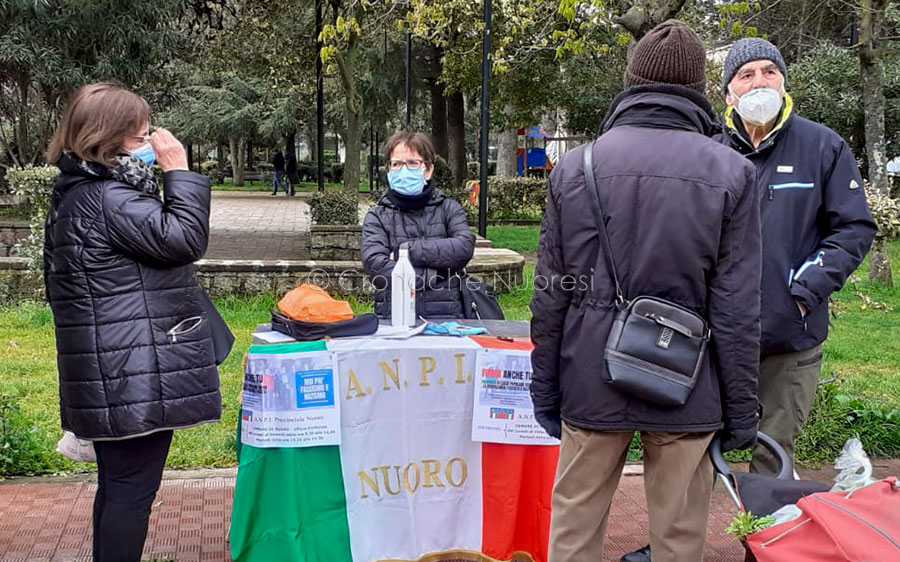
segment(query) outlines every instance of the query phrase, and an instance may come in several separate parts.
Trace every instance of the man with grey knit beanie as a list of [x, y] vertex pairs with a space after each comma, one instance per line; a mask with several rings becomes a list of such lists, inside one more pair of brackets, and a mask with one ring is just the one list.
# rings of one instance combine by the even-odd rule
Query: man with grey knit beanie
[[[777, 440], [793, 460], [794, 445], [812, 405], [819, 378], [829, 323], [828, 305], [830, 293], [840, 289], [847, 277], [859, 266], [871, 244], [876, 229], [867, 206], [856, 161], [847, 143], [833, 130], [798, 116], [785, 86], [787, 71], [782, 55], [772, 43], [758, 37], [737, 40], [725, 60], [722, 85], [728, 105], [724, 118], [724, 133], [716, 139], [747, 157], [756, 166], [762, 226], [762, 330], [759, 387], [759, 399], [763, 407], [760, 430]], [[754, 448], [750, 471], [773, 476], [781, 468], [775, 457], [760, 445]]]
[[[613, 100], [597, 141], [566, 153], [549, 177], [547, 206], [542, 225], [535, 279], [539, 279], [532, 302], [533, 376], [531, 390], [535, 418], [549, 435], [562, 439], [552, 499], [548, 562], [592, 562], [601, 561], [610, 506], [635, 432], [639, 432], [644, 448], [644, 472], [653, 562], [702, 562], [714, 472], [706, 451], [715, 433], [720, 430], [724, 449], [748, 447], [756, 435], [757, 415], [756, 383], [759, 353], [759, 294], [760, 255], [758, 201], [754, 168], [745, 158], [711, 139], [718, 129], [715, 115], [705, 95], [706, 58], [702, 41], [685, 24], [670, 20], [651, 30], [635, 46], [624, 77], [626, 89]], [[704, 315], [712, 334], [709, 351], [692, 377], [694, 388], [679, 407], [623, 383], [623, 371], [646, 380], [650, 375], [632, 362], [620, 361], [614, 350], [603, 353], [620, 310], [639, 295], [664, 299]], [[679, 346], [676, 335], [662, 316], [652, 321], [643, 316], [650, 344], [662, 357]]]

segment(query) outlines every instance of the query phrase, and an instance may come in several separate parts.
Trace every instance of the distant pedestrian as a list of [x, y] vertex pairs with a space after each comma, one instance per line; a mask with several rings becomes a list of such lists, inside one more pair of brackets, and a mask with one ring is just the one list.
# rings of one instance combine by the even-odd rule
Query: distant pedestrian
[[272, 161], [274, 174], [273, 177], [273, 191], [270, 196], [276, 196], [278, 191], [279, 186], [284, 190], [286, 195], [289, 195], [289, 189], [287, 185], [284, 181], [285, 167], [285, 159], [280, 149], [276, 149], [273, 154]]
[[293, 152], [289, 152], [285, 159], [286, 169], [285, 168], [286, 173], [287, 183], [289, 187], [289, 196], [295, 196], [295, 183], [299, 181], [298, 174], [298, 165], [296, 157]]

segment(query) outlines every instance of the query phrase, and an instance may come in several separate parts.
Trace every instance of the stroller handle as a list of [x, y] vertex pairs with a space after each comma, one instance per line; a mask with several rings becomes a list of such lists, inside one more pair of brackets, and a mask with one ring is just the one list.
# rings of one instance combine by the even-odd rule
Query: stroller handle
[[[779, 468], [776, 478], [780, 480], [793, 480], [793, 467], [789, 457], [785, 451], [773, 438], [762, 432], [757, 432], [757, 441], [772, 452], [778, 460], [779, 464]], [[723, 455], [721, 448], [721, 438], [717, 433], [710, 444], [709, 449], [710, 457], [717, 473], [726, 477], [730, 476], [732, 472]]]

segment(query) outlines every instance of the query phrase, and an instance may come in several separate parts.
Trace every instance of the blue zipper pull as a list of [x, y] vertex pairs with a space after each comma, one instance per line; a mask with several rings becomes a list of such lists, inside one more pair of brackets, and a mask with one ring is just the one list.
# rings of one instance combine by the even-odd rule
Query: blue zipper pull
[[768, 198], [770, 201], [774, 199], [774, 189], [772, 185], [768, 186], [769, 196]]

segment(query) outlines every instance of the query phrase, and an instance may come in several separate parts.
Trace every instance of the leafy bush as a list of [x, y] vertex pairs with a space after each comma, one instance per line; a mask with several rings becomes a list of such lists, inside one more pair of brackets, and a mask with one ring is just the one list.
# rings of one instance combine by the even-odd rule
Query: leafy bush
[[216, 167], [205, 174], [209, 177], [212, 184], [217, 185], [223, 184], [225, 180], [225, 173]]
[[546, 179], [521, 177], [510, 178], [490, 177], [488, 181], [488, 192], [489, 218], [500, 219], [539, 218], [543, 215], [546, 204]]
[[218, 162], [215, 160], [206, 160], [200, 164], [202, 174], [209, 174], [213, 170], [218, 168]]
[[19, 254], [29, 259], [29, 269], [33, 275], [42, 276], [43, 270], [42, 254], [44, 238], [44, 223], [50, 204], [50, 199], [56, 178], [59, 174], [59, 170], [52, 166], [27, 166], [23, 168], [8, 168], [6, 177], [10, 190], [13, 194], [22, 196], [26, 199], [30, 214], [30, 235], [25, 241], [19, 244]]
[[[467, 174], [470, 179], [476, 179], [476, 180], [480, 178], [480, 161], [471, 161], [467, 163]], [[496, 170], [497, 164], [495, 160], [488, 160], [488, 176], [492, 176], [496, 174]]]
[[300, 182], [317, 182], [318, 178], [318, 172], [316, 163], [311, 161], [300, 161], [298, 164], [298, 174]]
[[338, 190], [334, 191], [315, 192], [308, 200], [312, 223], [320, 225], [359, 225], [359, 206], [357, 193]]
[[[543, 214], [546, 204], [546, 180], [538, 178], [520, 177], [507, 178], [495, 177], [488, 177], [488, 218], [492, 220], [503, 219], [539, 219]], [[466, 211], [468, 220], [472, 222], [477, 219], [478, 209], [477, 205], [473, 205], [469, 199], [469, 192], [466, 185], [454, 187], [451, 175], [447, 166], [448, 179], [442, 188], [447, 196], [461, 203]], [[439, 168], [436, 162], [435, 177], [439, 176]]]
[[39, 473], [45, 470], [44, 447], [41, 442], [35, 426], [29, 423], [12, 397], [7, 395], [0, 395], [0, 475], [23, 475]]
[[900, 237], [900, 199], [885, 196], [870, 188], [868, 181], [866, 184], [866, 197], [872, 214], [878, 227], [877, 238], [882, 240], [891, 241]]
[[739, 540], [743, 540], [750, 535], [773, 525], [776, 519], [771, 515], [762, 517], [758, 517], [749, 512], [742, 512], [735, 516], [725, 531]]
[[[802, 58], [788, 69], [787, 88], [796, 101], [796, 106], [800, 114], [833, 129], [849, 143], [855, 155], [860, 158], [866, 153], [864, 127], [865, 114], [858, 57], [855, 49], [848, 49], [823, 41], [810, 50], [806, 50]], [[895, 50], [889, 49], [884, 52], [885, 106], [885, 131], [897, 131], [900, 125], [900, 59]], [[887, 154], [896, 154], [900, 148], [900, 137], [888, 133], [885, 137]]]
[[60, 171], [54, 166], [28, 166], [22, 168], [11, 167], [7, 170], [6, 177], [11, 193], [25, 197], [28, 205], [34, 215], [39, 215], [43, 218], [49, 208], [50, 198], [55, 180]]
[[225, 176], [224, 170], [220, 169], [216, 160], [208, 160], [201, 163], [201, 173], [209, 177], [212, 184], [215, 185], [223, 184]]
[[839, 455], [842, 447], [847, 440], [858, 436], [870, 457], [885, 457], [890, 458], [900, 456], [900, 410], [884, 406], [862, 397], [844, 394], [840, 386], [840, 380], [819, 385], [810, 415], [796, 444], [797, 457], [802, 460], [820, 462], [830, 462]]
[[343, 174], [344, 168], [343, 164], [339, 163], [332, 163], [330, 166], [326, 165], [324, 170], [326, 181], [330, 183], [341, 183], [343, 180]]

